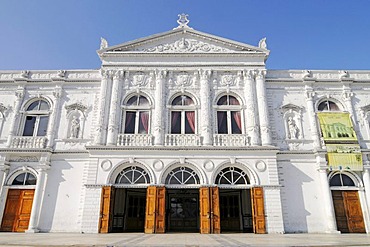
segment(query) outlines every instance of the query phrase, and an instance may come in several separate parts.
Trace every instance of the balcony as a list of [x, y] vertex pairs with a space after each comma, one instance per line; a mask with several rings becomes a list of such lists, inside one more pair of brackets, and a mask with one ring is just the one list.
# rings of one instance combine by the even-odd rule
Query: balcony
[[214, 146], [231, 147], [237, 147], [250, 146], [250, 139], [247, 135], [243, 134], [214, 134]]
[[11, 139], [10, 148], [32, 149], [36, 148], [41, 149], [46, 147], [47, 139], [46, 137], [38, 137], [20, 136], [16, 136]]
[[200, 135], [192, 134], [167, 134], [165, 137], [165, 146], [200, 146], [201, 144], [201, 139]]
[[117, 146], [148, 146], [152, 145], [153, 136], [148, 134], [119, 134], [118, 137]]

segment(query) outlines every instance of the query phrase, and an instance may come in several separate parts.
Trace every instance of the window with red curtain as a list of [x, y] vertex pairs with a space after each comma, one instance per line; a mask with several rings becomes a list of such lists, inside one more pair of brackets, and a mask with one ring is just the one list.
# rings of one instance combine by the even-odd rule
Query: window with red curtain
[[238, 100], [234, 96], [230, 95], [224, 95], [219, 99], [217, 103], [218, 107], [217, 116], [217, 128], [218, 126], [217, 133], [220, 134], [242, 134], [242, 126], [241, 113], [240, 104]]
[[196, 126], [195, 111], [193, 110], [194, 106], [194, 101], [188, 96], [184, 95], [180, 95], [175, 98], [172, 102], [171, 119], [171, 134], [195, 134]]
[[125, 108], [127, 108], [123, 113], [124, 117], [123, 134], [149, 134], [149, 127], [150, 113], [149, 109], [150, 105], [148, 99], [141, 95], [135, 95], [130, 98], [126, 101]]

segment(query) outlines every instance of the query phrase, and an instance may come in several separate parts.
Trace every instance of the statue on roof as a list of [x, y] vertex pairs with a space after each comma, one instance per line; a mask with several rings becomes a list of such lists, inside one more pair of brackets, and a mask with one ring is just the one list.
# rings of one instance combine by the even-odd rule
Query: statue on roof
[[107, 40], [102, 37], [101, 36], [101, 40], [100, 49], [104, 49], [108, 47], [108, 43]]
[[258, 48], [267, 49], [266, 37], [264, 38], [262, 38], [259, 42], [258, 46], [260, 47]]
[[176, 28], [174, 29], [181, 28], [191, 28], [188, 25], [189, 21], [188, 18], [188, 14], [185, 14], [183, 13], [178, 15], [179, 19], [178, 18], [177, 23], [180, 25]]

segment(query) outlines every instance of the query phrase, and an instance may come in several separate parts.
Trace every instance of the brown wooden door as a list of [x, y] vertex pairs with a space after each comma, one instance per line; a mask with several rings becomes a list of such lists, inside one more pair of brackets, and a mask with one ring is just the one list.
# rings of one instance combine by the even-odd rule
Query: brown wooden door
[[23, 232], [28, 229], [29, 223], [32, 208], [34, 193], [33, 189], [20, 190], [22, 189], [9, 189], [5, 208], [0, 231], [6, 231]]
[[253, 225], [254, 233], [261, 234], [267, 233], [266, 232], [265, 222], [264, 205], [264, 201], [263, 188], [261, 187], [255, 187], [251, 190], [252, 196], [252, 201], [253, 205], [252, 205]]
[[144, 231], [146, 233], [153, 233], [155, 232], [156, 214], [156, 205], [157, 191], [156, 193], [157, 187], [153, 186], [149, 186], [147, 189], [146, 208], [145, 224]]
[[166, 193], [165, 187], [157, 187], [157, 191], [156, 210], [156, 216], [155, 220], [156, 224], [154, 225], [156, 226], [155, 231], [157, 233], [164, 233], [165, 231], [165, 223], [166, 205], [165, 201]]
[[24, 232], [28, 229], [31, 213], [34, 195], [34, 190], [22, 190], [20, 194], [19, 207], [18, 213], [15, 221], [14, 230], [16, 232]]
[[351, 233], [366, 233], [365, 226], [362, 211], [357, 191], [343, 191], [344, 199], [346, 207], [346, 211], [348, 220], [348, 226]]
[[114, 192], [114, 188], [110, 186], [103, 186], [102, 189], [101, 203], [100, 212], [99, 233], [107, 233], [111, 231], [112, 225], [111, 223], [113, 210], [113, 204]]
[[200, 233], [206, 234], [204, 233], [210, 233], [210, 204], [209, 206], [210, 198], [210, 188], [206, 187], [202, 187], [199, 189], [200, 209]]
[[341, 231], [343, 233], [365, 233], [366, 231], [362, 211], [357, 191], [332, 191], [332, 195], [337, 225], [338, 231]]
[[211, 205], [211, 233], [220, 234], [221, 229], [220, 222], [220, 213], [219, 194], [219, 188], [217, 187], [212, 187], [211, 189], [210, 187], [211, 197], [211, 201], [210, 199]]
[[338, 231], [339, 231], [343, 233], [348, 233], [350, 232], [348, 226], [347, 218], [346, 214], [346, 210], [342, 193], [342, 191], [332, 191], [332, 195], [335, 213], [336, 220], [337, 226]]

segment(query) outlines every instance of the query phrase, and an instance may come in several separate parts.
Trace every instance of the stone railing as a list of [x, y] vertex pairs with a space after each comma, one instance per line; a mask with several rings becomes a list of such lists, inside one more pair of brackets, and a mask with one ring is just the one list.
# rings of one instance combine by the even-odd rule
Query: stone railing
[[200, 135], [192, 134], [167, 134], [165, 137], [165, 146], [200, 146], [201, 144], [201, 139]]
[[152, 145], [153, 136], [149, 134], [120, 134], [118, 135], [117, 146], [148, 146]]
[[44, 148], [46, 147], [47, 139], [46, 137], [38, 137], [20, 136], [16, 136], [12, 138], [10, 146], [12, 148]]
[[250, 139], [247, 135], [243, 134], [214, 134], [214, 146], [224, 146], [235, 147], [250, 146]]

